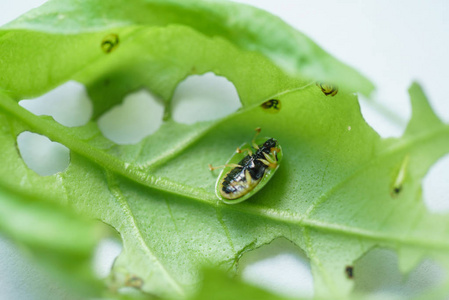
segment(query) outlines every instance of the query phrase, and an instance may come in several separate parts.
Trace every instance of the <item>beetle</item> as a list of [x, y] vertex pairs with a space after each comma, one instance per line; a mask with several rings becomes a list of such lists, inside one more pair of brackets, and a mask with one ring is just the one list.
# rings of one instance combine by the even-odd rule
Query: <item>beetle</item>
[[119, 36], [116, 34], [115, 33], [111, 33], [104, 37], [101, 43], [101, 48], [104, 52], [108, 54], [117, 48], [119, 44]]
[[268, 112], [273, 113], [278, 113], [280, 110], [282, 106], [280, 100], [275, 99], [271, 99], [261, 104], [261, 108]]
[[330, 96], [329, 95], [333, 97], [334, 96], [338, 93], [338, 87], [334, 85], [326, 83], [321, 82], [317, 82], [316, 84], [326, 96]]
[[283, 154], [282, 149], [276, 139], [267, 137], [259, 139], [257, 137], [262, 129], [256, 127], [256, 133], [250, 145], [246, 143], [237, 148], [236, 152], [230, 158], [225, 165], [213, 167], [209, 163], [209, 169], [212, 171], [219, 168], [223, 168], [217, 180], [215, 190], [218, 198], [227, 204], [235, 204], [246, 200], [258, 191], [268, 182], [279, 167]]
[[345, 271], [346, 275], [348, 279], [353, 279], [354, 277], [354, 267], [352, 266], [346, 266]]

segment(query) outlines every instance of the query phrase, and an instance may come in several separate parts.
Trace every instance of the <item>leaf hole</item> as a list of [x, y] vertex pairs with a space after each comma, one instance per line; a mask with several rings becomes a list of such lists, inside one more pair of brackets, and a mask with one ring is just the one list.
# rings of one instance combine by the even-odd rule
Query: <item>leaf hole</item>
[[390, 111], [379, 101], [365, 98], [363, 95], [359, 95], [359, 100], [361, 112], [365, 120], [380, 136], [384, 138], [393, 137], [398, 137], [402, 136], [404, 132], [407, 125], [407, 122], [399, 116], [400, 115]]
[[123, 103], [112, 108], [98, 119], [98, 127], [105, 137], [118, 144], [134, 144], [140, 142], [143, 138], [156, 132], [162, 123], [164, 107], [161, 101], [145, 89], [142, 89], [125, 97]]
[[61, 85], [38, 98], [23, 100], [19, 102], [19, 105], [31, 112], [37, 115], [47, 115], [51, 116], [59, 123], [65, 126], [72, 127], [85, 125], [91, 119], [93, 108], [85, 87], [81, 84], [75, 81], [69, 81]]
[[252, 284], [262, 288], [287, 297], [296, 297], [313, 298], [314, 290], [313, 279], [309, 260], [304, 252], [296, 245], [284, 238], [279, 238], [268, 244], [264, 245], [252, 251], [244, 253], [239, 262], [239, 272], [244, 280]]
[[382, 296], [382, 298], [404, 297], [408, 299], [425, 291], [442, 283], [445, 278], [445, 273], [442, 267], [436, 263], [430, 260], [424, 260], [413, 270], [408, 275], [404, 275], [399, 271], [398, 256], [394, 251], [388, 249], [376, 248], [371, 250], [357, 261], [354, 265], [354, 270], [355, 292], [368, 293], [374, 295]]
[[449, 154], [443, 157], [436, 162], [430, 169], [426, 175], [423, 180], [423, 194], [424, 202], [426, 206], [431, 212], [436, 213], [445, 213], [449, 212], [449, 187], [448, 183], [449, 173]]
[[234, 85], [226, 77], [218, 76], [211, 72], [201, 75], [191, 75], [179, 84], [175, 90], [172, 101], [172, 117], [177, 122], [185, 124], [191, 124], [202, 121], [208, 121], [224, 117], [234, 112], [239, 109], [241, 105], [237, 91]]
[[122, 251], [123, 246], [121, 242], [117, 239], [111, 238], [107, 238], [100, 241], [97, 246], [94, 253], [93, 260], [93, 266], [94, 272], [98, 278], [104, 278], [109, 275], [115, 260]]
[[25, 131], [18, 135], [17, 140], [18, 149], [22, 158], [27, 166], [41, 176], [46, 176], [53, 175], [59, 172], [63, 172], [69, 165], [70, 161], [70, 152], [68, 148], [57, 142], [53, 142], [46, 137], [32, 132]]

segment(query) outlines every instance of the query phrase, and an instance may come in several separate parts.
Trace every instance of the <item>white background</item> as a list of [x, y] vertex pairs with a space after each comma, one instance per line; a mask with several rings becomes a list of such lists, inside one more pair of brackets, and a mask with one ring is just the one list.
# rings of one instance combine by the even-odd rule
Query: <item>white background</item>
[[[417, 80], [422, 84], [436, 112], [445, 122], [449, 122], [448, 86], [449, 74], [448, 42], [449, 38], [449, 2], [444, 0], [422, 1], [353, 0], [335, 1], [242, 0], [237, 2], [248, 3], [267, 10], [279, 16], [296, 28], [309, 36], [330, 53], [363, 73], [375, 83], [377, 91], [372, 102], [362, 99], [362, 112], [370, 124], [383, 136], [400, 136], [410, 115], [407, 90], [412, 81]], [[313, 284], [307, 262], [300, 251], [282, 239], [243, 258], [243, 278], [290, 295], [312, 296]], [[362, 262], [368, 271], [356, 277], [357, 289], [378, 293], [401, 294], [410, 295], [432, 284], [443, 276], [437, 266], [431, 262], [426, 262], [404, 282], [398, 272], [395, 254], [386, 250], [375, 250]], [[64, 291], [56, 287], [22, 255], [17, 254], [17, 249], [4, 239], [0, 239], [0, 299], [30, 299], [63, 298]], [[447, 210], [449, 206], [449, 188], [444, 186], [449, 180], [449, 159], [445, 158], [433, 169], [425, 182], [424, 191], [425, 200], [431, 210]], [[0, 0], [0, 25], [12, 20], [21, 14], [46, 1], [40, 0]], [[108, 259], [119, 248], [109, 244], [100, 251], [100, 268], [104, 274]], [[391, 116], [385, 118], [385, 112]]]

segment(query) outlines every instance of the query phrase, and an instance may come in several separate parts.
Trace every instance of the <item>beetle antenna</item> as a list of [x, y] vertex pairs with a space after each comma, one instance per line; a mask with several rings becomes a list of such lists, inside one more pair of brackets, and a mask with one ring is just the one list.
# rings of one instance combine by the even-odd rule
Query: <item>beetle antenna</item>
[[255, 129], [256, 133], [252, 141], [252, 145], [254, 149], [258, 150], [259, 148], [257, 144], [256, 145], [255, 141], [257, 137], [260, 133], [261, 132], [261, 128], [259, 127], [258, 127]]

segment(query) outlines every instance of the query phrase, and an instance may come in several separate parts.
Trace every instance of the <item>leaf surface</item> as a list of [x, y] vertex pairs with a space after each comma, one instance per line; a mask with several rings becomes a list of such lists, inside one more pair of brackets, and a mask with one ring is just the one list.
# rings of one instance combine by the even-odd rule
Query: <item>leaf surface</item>
[[[199, 280], [199, 265], [212, 265], [234, 270], [241, 254], [283, 236], [304, 249], [311, 261], [317, 297], [346, 297], [354, 283], [344, 275], [344, 269], [371, 248], [379, 245], [398, 250], [402, 270], [409, 271], [424, 256], [440, 261], [449, 270], [448, 216], [429, 214], [421, 200], [421, 180], [433, 163], [449, 151], [449, 127], [436, 119], [418, 85], [413, 85], [410, 91], [414, 113], [404, 137], [384, 140], [363, 120], [356, 96], [349, 91], [356, 89], [366, 92], [371, 89], [364, 79], [326, 54], [307, 39], [274, 17], [255, 9], [226, 2], [194, 1], [140, 1], [117, 8], [118, 1], [97, 2], [53, 1], [8, 25], [0, 33], [2, 69], [0, 75], [0, 115], [7, 167], [0, 169], [0, 182], [12, 189], [35, 193], [39, 197], [59, 197], [66, 206], [115, 227], [123, 239], [124, 249], [116, 261], [110, 281], [113, 286], [130, 285], [129, 278], [138, 278], [142, 290], [156, 295], [181, 297], [190, 294]], [[94, 119], [122, 100], [123, 95], [140, 87], [147, 87], [166, 102], [166, 120], [157, 132], [134, 145], [116, 145], [102, 136], [94, 120], [82, 127], [67, 128], [46, 117], [37, 117], [15, 103], [25, 96], [40, 94], [69, 79], [75, 79], [86, 84], [94, 105]], [[268, 184], [248, 201], [231, 206], [219, 202], [214, 193], [216, 174], [209, 172], [207, 164], [221, 165], [241, 143], [250, 141], [255, 127], [261, 127], [264, 136], [274, 137], [280, 142], [284, 154], [282, 165]], [[170, 118], [170, 99], [177, 84], [186, 76], [209, 71], [225, 76], [235, 84], [242, 104], [242, 109], [223, 119], [189, 125], [178, 124]], [[45, 135], [69, 148], [71, 152], [70, 166], [65, 172], [43, 178], [27, 168], [15, 147], [15, 136], [26, 130]], [[335, 96], [326, 96], [314, 82], [318, 79], [334, 80], [342, 87]], [[104, 52], [100, 44], [112, 34], [118, 35], [120, 43], [110, 52]], [[260, 106], [269, 99], [278, 99], [282, 104], [281, 111], [273, 114]], [[268, 47], [270, 37], [264, 30], [282, 33], [275, 49]], [[300, 57], [307, 57], [311, 65], [299, 63]], [[268, 29], [262, 25], [273, 21]]]
[[[373, 89], [373, 85], [365, 78], [329, 55], [307, 37], [294, 29], [280, 19], [262, 10], [249, 6], [221, 0], [192, 0], [188, 1], [170, 0], [138, 0], [128, 3], [121, 0], [110, 1], [106, 4], [100, 0], [79, 2], [71, 0], [50, 1], [39, 8], [6, 25], [5, 29], [39, 31], [66, 36], [50, 43], [55, 46], [63, 51], [62, 55], [65, 59], [69, 58], [73, 48], [81, 46], [78, 39], [75, 45], [67, 35], [74, 34], [82, 34], [120, 28], [130, 28], [134, 26], [157, 27], [162, 28], [172, 24], [183, 25], [193, 29], [209, 37], [218, 37], [231, 43], [241, 49], [257, 52], [263, 54], [276, 64], [296, 77], [304, 77], [340, 84], [348, 89], [360, 91], [368, 95]], [[56, 64], [58, 56], [52, 56], [51, 61]], [[89, 38], [85, 38], [81, 43], [88, 43]], [[42, 60], [42, 66], [49, 62]], [[20, 89], [25, 87], [21, 81]], [[165, 42], [157, 45], [164, 47]], [[1, 56], [6, 60], [10, 57]], [[165, 41], [170, 40], [169, 35]], [[90, 51], [92, 56], [95, 51]], [[346, 79], [341, 80], [342, 76]]]

